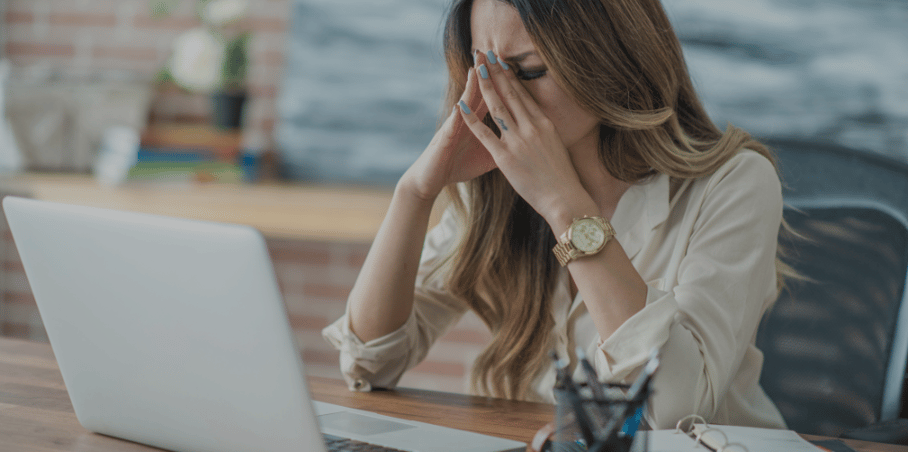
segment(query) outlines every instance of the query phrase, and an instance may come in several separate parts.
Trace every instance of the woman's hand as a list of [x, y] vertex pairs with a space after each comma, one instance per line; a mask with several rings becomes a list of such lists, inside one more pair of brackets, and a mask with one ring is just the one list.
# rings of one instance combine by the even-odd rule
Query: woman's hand
[[[544, 113], [535, 100], [516, 77], [513, 70], [506, 70], [499, 64], [488, 64], [490, 60], [481, 54], [472, 75], [477, 80], [483, 100], [500, 131], [500, 138], [482, 122], [482, 115], [461, 108], [461, 114], [469, 128], [491, 155], [495, 163], [518, 193], [551, 224], [561, 214], [566, 200], [571, 199], [589, 204], [592, 200], [584, 189], [568, 152], [552, 122]], [[572, 196], [572, 194], [584, 194], [587, 196]]]
[[[404, 175], [398, 184], [407, 188], [415, 195], [426, 200], [434, 200], [446, 185], [471, 180], [495, 168], [495, 163], [488, 151], [467, 127], [462, 117], [458, 112], [459, 108], [455, 106], [451, 113], [437, 132], [425, 150]], [[465, 90], [461, 97], [460, 102], [476, 113], [484, 116], [487, 110], [477, 83], [474, 71], [470, 69]]]

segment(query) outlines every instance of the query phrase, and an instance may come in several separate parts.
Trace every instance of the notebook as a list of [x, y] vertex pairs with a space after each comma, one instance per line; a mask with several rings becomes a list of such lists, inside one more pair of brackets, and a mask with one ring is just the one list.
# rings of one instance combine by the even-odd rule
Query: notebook
[[791, 430], [772, 429], [719, 425], [710, 425], [697, 415], [697, 422], [690, 424], [688, 428], [682, 430], [680, 427], [690, 420], [691, 416], [679, 421], [679, 428], [672, 430], [659, 430], [647, 432], [648, 452], [676, 452], [692, 450], [734, 452], [819, 452], [823, 450], [815, 446]]
[[196, 221], [6, 197], [2, 205], [78, 420], [87, 430], [175, 451], [325, 451], [322, 432], [404, 450], [489, 452], [526, 449], [523, 443], [314, 402], [309, 397], [304, 370], [263, 237], [251, 227]]

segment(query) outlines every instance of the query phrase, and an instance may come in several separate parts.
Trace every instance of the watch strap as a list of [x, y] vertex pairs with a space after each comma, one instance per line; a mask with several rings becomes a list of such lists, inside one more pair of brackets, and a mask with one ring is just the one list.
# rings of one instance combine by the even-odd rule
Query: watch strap
[[569, 240], [564, 242], [560, 241], [552, 250], [559, 262], [562, 267], [566, 266], [569, 262], [578, 257], [575, 255], [578, 251]]
[[[570, 227], [559, 237], [558, 242], [552, 250], [562, 267], [579, 257], [596, 254], [601, 251], [610, 239], [614, 237], [616, 233], [613, 227], [607, 219], [597, 216], [586, 216], [573, 219]], [[592, 252], [586, 253], [576, 248], [571, 240], [571, 231], [576, 221], [588, 218], [595, 220], [602, 227], [605, 234], [605, 238], [601, 246], [596, 250]]]

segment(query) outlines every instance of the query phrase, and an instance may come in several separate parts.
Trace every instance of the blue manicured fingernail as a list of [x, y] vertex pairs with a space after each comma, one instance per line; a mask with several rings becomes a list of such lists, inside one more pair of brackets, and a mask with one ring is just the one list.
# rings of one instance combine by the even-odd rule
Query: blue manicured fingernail
[[488, 71], [485, 65], [483, 64], [479, 66], [479, 68], [480, 76], [484, 79], [488, 79], [489, 77]]
[[471, 110], [469, 108], [462, 99], [458, 104], [463, 112], [463, 113], [467, 114], [471, 114]]
[[495, 54], [494, 55], [493, 51], [489, 50], [487, 53], [487, 59], [489, 60], [490, 64], [496, 64], [497, 62], [497, 60]]
[[505, 70], [508, 70], [509, 68], [509, 67], [505, 61], [501, 60], [500, 63], [501, 67]]

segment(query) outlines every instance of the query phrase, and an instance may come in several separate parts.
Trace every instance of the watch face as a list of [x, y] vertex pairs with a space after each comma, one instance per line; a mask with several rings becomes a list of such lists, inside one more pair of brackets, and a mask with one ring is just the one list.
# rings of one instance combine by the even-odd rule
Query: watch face
[[578, 250], [588, 253], [593, 252], [599, 249], [603, 244], [605, 240], [605, 232], [602, 227], [597, 221], [590, 218], [585, 218], [576, 221], [571, 228], [571, 241]]

